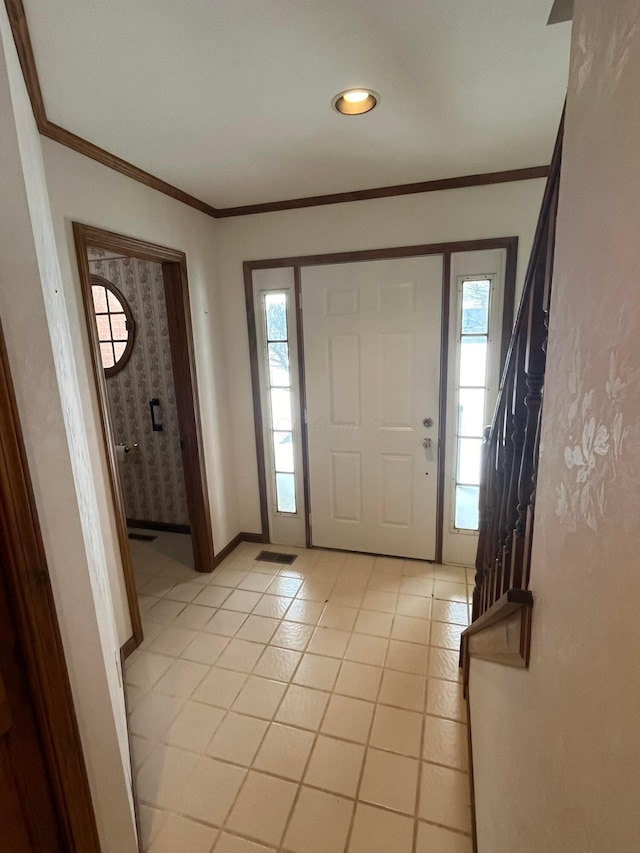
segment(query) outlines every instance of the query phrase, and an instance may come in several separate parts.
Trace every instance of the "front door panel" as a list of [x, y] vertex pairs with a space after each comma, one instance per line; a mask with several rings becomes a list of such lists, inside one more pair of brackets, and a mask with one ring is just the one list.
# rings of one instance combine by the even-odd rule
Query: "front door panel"
[[[438, 419], [441, 326], [442, 256], [421, 257], [302, 268], [302, 291], [312, 542], [318, 546], [426, 559], [435, 559], [436, 530]], [[423, 427], [424, 418], [430, 418], [433, 426]]]

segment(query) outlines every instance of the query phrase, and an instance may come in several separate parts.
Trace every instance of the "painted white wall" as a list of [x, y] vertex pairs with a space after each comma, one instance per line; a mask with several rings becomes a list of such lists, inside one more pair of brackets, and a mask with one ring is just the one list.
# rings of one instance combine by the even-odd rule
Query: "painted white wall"
[[76, 353], [69, 326], [49, 207], [40, 143], [18, 61], [4, 4], [0, 8], [0, 259], [0, 310], [38, 513], [84, 751], [102, 849], [107, 853], [133, 853], [137, 850], [124, 701], [119, 670], [119, 646], [110, 591], [107, 558], [100, 533], [100, 513], [90, 459], [90, 447], [79, 390]]
[[[106, 463], [99, 426], [97, 401], [91, 368], [88, 338], [81, 301], [80, 287], [71, 222], [77, 221], [184, 251], [186, 255], [206, 468], [211, 508], [215, 551], [220, 551], [240, 529], [235, 509], [236, 494], [232, 455], [227, 451], [232, 442], [227, 393], [226, 358], [223, 330], [223, 298], [215, 279], [215, 220], [50, 140], [42, 139], [44, 160], [56, 238], [72, 334], [79, 349], [80, 387], [90, 435], [91, 454], [95, 464], [95, 476], [102, 513], [103, 535], [110, 563], [121, 576], [121, 567], [115, 528], [115, 520], [109, 495]], [[126, 611], [126, 598], [120, 597], [119, 608]]]
[[227, 349], [235, 471], [238, 499], [238, 520], [241, 531], [260, 532], [260, 520], [254, 426], [242, 263], [248, 260], [497, 237], [519, 236], [519, 248], [517, 291], [520, 292], [544, 187], [544, 180], [538, 180], [372, 200], [218, 220], [216, 230], [217, 261]]
[[559, 208], [543, 419], [542, 448], [537, 485], [531, 585], [534, 598], [530, 670], [518, 671], [483, 662], [472, 662], [470, 689], [479, 851], [494, 853], [629, 853], [640, 849], [640, 664], [637, 653], [640, 588], [640, 343], [640, 158], [640, 6], [636, 0], [577, 0], [574, 9], [573, 39]]

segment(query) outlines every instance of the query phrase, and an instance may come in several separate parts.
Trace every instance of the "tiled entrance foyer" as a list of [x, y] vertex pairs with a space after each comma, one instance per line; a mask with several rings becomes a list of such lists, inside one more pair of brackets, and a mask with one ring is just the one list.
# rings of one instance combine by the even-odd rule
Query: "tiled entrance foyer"
[[465, 725], [457, 665], [459, 634], [467, 623], [472, 573], [461, 568], [335, 552], [279, 548], [299, 555], [291, 567], [253, 561], [262, 546], [244, 543], [211, 575], [198, 575], [188, 568], [183, 536], [162, 533], [154, 543], [131, 542], [146, 638], [127, 663], [126, 678], [135, 779], [144, 849], [154, 853], [429, 853], [467, 853], [471, 850]]

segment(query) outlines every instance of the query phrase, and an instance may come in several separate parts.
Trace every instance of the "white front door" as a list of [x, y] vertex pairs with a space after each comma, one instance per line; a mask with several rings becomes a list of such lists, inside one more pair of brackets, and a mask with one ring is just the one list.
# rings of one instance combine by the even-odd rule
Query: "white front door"
[[[301, 276], [305, 374], [306, 378], [309, 476], [312, 543], [317, 546], [423, 559], [435, 559], [438, 470], [437, 466], [443, 260], [439, 255], [302, 268]], [[433, 423], [429, 428], [422, 425], [426, 417]], [[422, 445], [429, 438], [432, 447]]]

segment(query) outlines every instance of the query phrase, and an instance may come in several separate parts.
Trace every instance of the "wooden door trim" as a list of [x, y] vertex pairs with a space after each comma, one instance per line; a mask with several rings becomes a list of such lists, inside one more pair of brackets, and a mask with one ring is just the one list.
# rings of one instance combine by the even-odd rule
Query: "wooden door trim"
[[305, 537], [306, 547], [312, 547], [312, 533], [310, 487], [308, 437], [308, 426], [305, 415], [307, 407], [307, 403], [304, 352], [304, 336], [302, 310], [302, 289], [301, 268], [298, 264], [294, 269], [294, 292], [297, 340], [297, 352], [299, 383], [299, 399], [300, 411], [303, 490], [305, 505]]
[[452, 253], [496, 249], [512, 250], [517, 247], [518, 236], [495, 238], [413, 245], [352, 251], [261, 259], [245, 261], [244, 265], [251, 270], [285, 267], [324, 265], [376, 260], [395, 259], [425, 255], [441, 255]]
[[132, 624], [132, 637], [123, 647], [127, 655], [141, 644], [143, 634], [129, 545], [126, 516], [115, 451], [105, 376], [102, 366], [92, 301], [87, 247], [93, 247], [118, 252], [126, 256], [162, 264], [180, 435], [184, 443], [183, 462], [189, 516], [196, 571], [213, 571], [215, 561], [209, 501], [204, 460], [201, 424], [197, 389], [195, 359], [190, 314], [186, 258], [183, 252], [105, 230], [74, 222], [73, 229], [86, 325], [89, 339], [93, 371], [100, 415], [103, 443], [105, 448], [126, 592]]
[[252, 390], [258, 483], [261, 519], [261, 534], [263, 543], [269, 543], [269, 521], [265, 456], [264, 445], [264, 427], [262, 414], [261, 391], [259, 368], [256, 321], [253, 288], [253, 270], [258, 268], [249, 263], [245, 262], [243, 266], [246, 311], [249, 343], [250, 369], [252, 384]]
[[0, 516], [2, 560], [40, 735], [62, 831], [69, 851], [99, 853], [100, 848], [95, 818], [65, 658], [62, 645], [22, 434], [3, 335], [0, 326]]
[[[444, 514], [447, 384], [447, 355], [449, 334], [450, 270], [451, 255], [455, 253], [499, 249], [504, 249], [506, 254], [501, 355], [501, 366], [506, 353], [504, 342], [509, 340], [513, 322], [518, 236], [394, 247], [366, 250], [251, 260], [243, 262], [243, 267], [256, 443], [258, 486], [260, 502], [262, 542], [269, 543], [269, 517], [268, 512], [266, 466], [263, 437], [263, 426], [253, 290], [253, 272], [260, 269], [293, 268], [294, 272], [299, 364], [304, 365], [301, 334], [302, 322], [300, 300], [302, 267], [434, 255], [443, 255], [442, 314], [440, 392], [440, 438], [438, 450], [438, 492], [436, 510], [436, 562], [442, 562], [444, 531]], [[306, 519], [307, 543], [309, 548], [311, 531], [309, 516], [311, 510], [309, 500], [310, 489], [308, 469], [308, 451], [303, 401], [307, 397], [304, 385], [304, 368], [300, 372], [301, 391], [300, 396], [300, 422], [302, 426], [303, 471]]]
[[182, 444], [186, 494], [195, 570], [199, 572], [212, 572], [215, 566], [215, 557], [209, 497], [207, 485], [196, 370], [187, 275], [186, 258], [183, 253], [179, 261], [165, 260], [162, 264], [170, 344], [179, 428]]
[[444, 536], [446, 457], [448, 390], [447, 382], [448, 378], [451, 272], [451, 252], [447, 251], [443, 256], [442, 269], [441, 345], [440, 352], [439, 392], [438, 441], [438, 463], [436, 505], [435, 562], [442, 564]]

